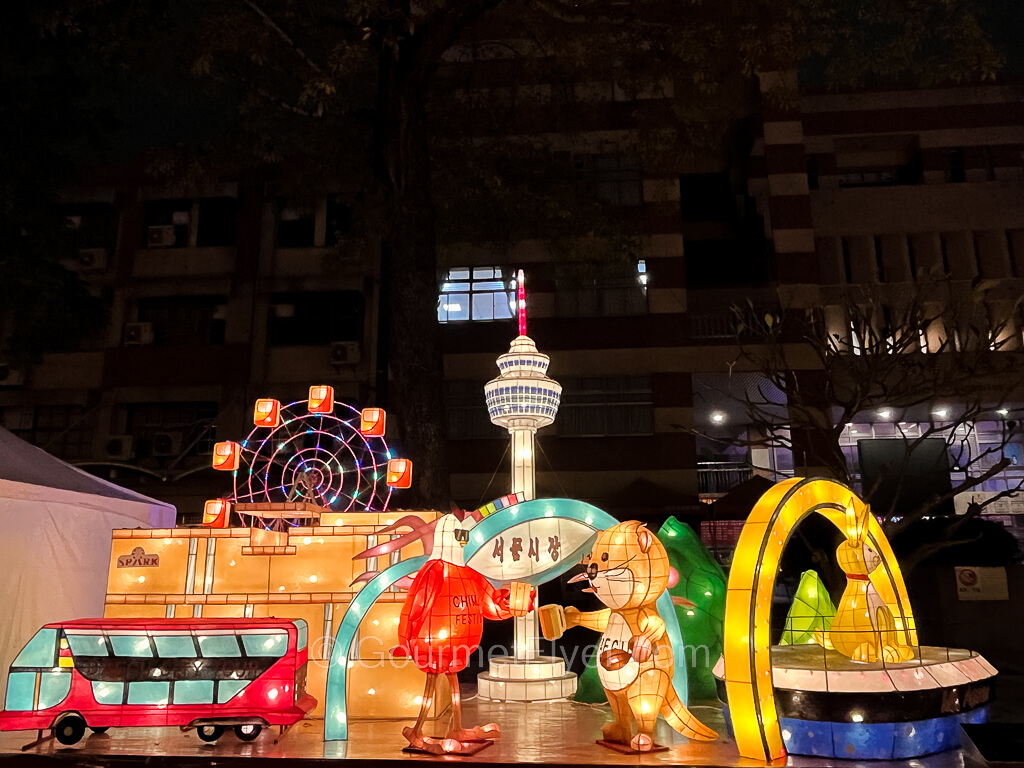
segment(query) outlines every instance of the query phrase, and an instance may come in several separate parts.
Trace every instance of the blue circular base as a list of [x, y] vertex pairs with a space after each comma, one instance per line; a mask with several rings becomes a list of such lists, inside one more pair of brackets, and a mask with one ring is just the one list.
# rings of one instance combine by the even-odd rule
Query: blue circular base
[[807, 755], [845, 759], [908, 759], [960, 747], [960, 722], [978, 723], [987, 721], [988, 706], [965, 713], [911, 722], [888, 723], [819, 722], [780, 717], [780, 725], [785, 746], [790, 754]]

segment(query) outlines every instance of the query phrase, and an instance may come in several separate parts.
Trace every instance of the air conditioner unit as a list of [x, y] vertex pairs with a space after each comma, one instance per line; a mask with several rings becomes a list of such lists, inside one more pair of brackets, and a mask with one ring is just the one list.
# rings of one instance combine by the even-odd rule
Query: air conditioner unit
[[361, 358], [361, 346], [359, 342], [353, 341], [339, 341], [337, 342], [332, 342], [330, 348], [330, 361], [331, 365], [337, 367], [345, 365], [352, 365], [358, 363]]
[[0, 361], [0, 387], [21, 387], [24, 383], [24, 370], [11, 368], [9, 364]]
[[134, 458], [134, 443], [132, 435], [108, 435], [104, 450], [104, 454], [107, 459], [126, 461]]
[[149, 226], [147, 232], [147, 248], [164, 248], [174, 246], [176, 242], [175, 225], [158, 225], [156, 226]]
[[153, 435], [152, 448], [152, 455], [155, 457], [176, 457], [180, 454], [181, 444], [181, 432], [160, 432]]
[[107, 269], [109, 254], [107, 248], [86, 248], [78, 250], [76, 261], [76, 267], [82, 271], [98, 271]]
[[133, 322], [125, 324], [125, 331], [124, 342], [125, 346], [133, 346], [152, 345], [154, 340], [153, 324], [149, 322]]

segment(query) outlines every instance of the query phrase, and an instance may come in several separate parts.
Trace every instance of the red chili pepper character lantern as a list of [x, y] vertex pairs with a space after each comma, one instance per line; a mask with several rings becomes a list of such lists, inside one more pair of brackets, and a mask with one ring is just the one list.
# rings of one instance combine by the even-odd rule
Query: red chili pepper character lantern
[[[532, 609], [535, 591], [530, 590], [529, 606], [510, 606], [510, 589], [495, 589], [481, 574], [464, 564], [462, 549], [468, 541], [469, 532], [455, 514], [447, 514], [431, 522], [412, 516], [404, 517], [378, 533], [387, 534], [403, 527], [413, 528], [412, 532], [355, 555], [359, 559], [379, 557], [421, 538], [428, 554], [428, 561], [414, 577], [401, 613], [398, 632], [399, 644], [391, 654], [408, 658], [427, 675], [419, 716], [414, 726], [405, 728], [403, 732], [413, 750], [437, 754], [446, 753], [473, 754], [501, 735], [496, 723], [466, 729], [462, 726], [458, 673], [467, 666], [469, 656], [479, 647], [484, 619], [499, 620], [525, 614]], [[423, 736], [423, 724], [432, 705], [438, 675], [447, 675], [451, 689], [453, 714], [451, 728], [443, 738]], [[370, 580], [376, 572], [368, 572], [358, 577], [357, 582]]]

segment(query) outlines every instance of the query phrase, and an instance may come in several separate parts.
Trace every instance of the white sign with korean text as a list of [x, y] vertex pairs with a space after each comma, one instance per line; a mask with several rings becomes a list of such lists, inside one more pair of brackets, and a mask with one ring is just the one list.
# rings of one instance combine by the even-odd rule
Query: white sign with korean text
[[586, 553], [580, 551], [595, 533], [594, 529], [580, 522], [564, 518], [545, 518], [513, 525], [483, 543], [467, 564], [488, 578], [500, 582], [526, 579], [545, 572], [571, 558], [574, 564], [579, 562]]

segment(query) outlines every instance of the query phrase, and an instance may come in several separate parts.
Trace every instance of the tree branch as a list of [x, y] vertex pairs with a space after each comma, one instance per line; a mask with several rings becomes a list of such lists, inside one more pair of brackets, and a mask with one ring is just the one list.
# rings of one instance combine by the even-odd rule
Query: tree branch
[[241, 0], [241, 2], [247, 6], [255, 13], [261, 17], [265, 24], [269, 27], [285, 42], [290, 46], [293, 50], [312, 70], [318, 74], [323, 74], [323, 70], [269, 15], [252, 0]]

